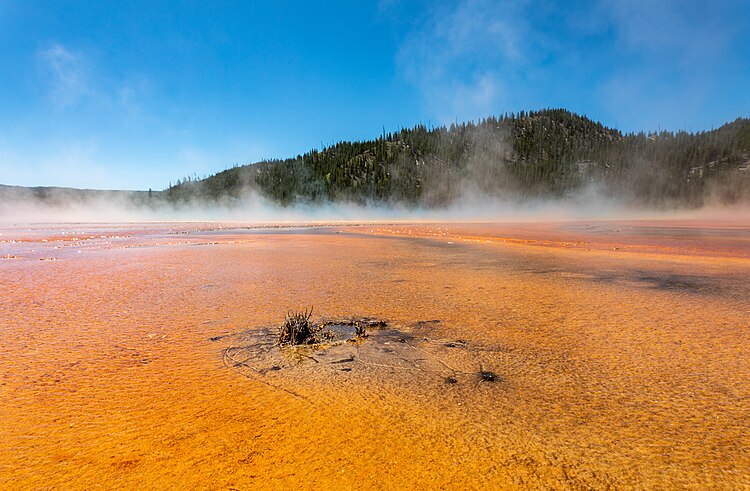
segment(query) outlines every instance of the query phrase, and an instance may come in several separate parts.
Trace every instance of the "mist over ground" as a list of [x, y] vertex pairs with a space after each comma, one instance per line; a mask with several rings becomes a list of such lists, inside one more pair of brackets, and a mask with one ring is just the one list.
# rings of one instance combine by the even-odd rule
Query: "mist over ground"
[[420, 125], [366, 141], [342, 142], [295, 157], [233, 167], [204, 178], [186, 177], [163, 191], [115, 191], [0, 186], [0, 222], [234, 221], [249, 223], [329, 221], [483, 221], [725, 215], [745, 216], [750, 203], [750, 119], [739, 119], [708, 132], [623, 133], [561, 108], [486, 118], [481, 121], [431, 128]]
[[14, 188], [0, 187], [0, 223], [9, 224], [38, 223], [106, 223], [131, 222], [202, 222], [209, 221], [259, 224], [282, 223], [296, 224], [322, 222], [381, 222], [385, 221], [474, 222], [551, 221], [566, 220], [699, 218], [704, 219], [740, 219], [750, 217], [750, 206], [747, 202], [725, 205], [717, 202], [697, 208], [652, 208], [633, 206], [608, 196], [595, 186], [590, 187], [574, 198], [562, 199], [511, 201], [478, 194], [439, 208], [411, 207], [388, 204], [372, 204], [338, 203], [279, 205], [250, 191], [241, 199], [228, 203], [209, 203], [203, 202], [174, 204], [161, 197], [145, 200], [146, 193], [112, 191], [82, 192], [78, 190], [60, 188], [49, 191], [45, 199], [40, 199], [28, 188]]

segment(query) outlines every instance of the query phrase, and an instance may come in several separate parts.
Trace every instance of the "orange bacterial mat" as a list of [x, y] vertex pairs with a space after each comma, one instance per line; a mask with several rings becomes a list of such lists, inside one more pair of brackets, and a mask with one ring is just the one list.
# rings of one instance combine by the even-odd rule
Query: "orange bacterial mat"
[[[0, 230], [0, 489], [407, 489], [465, 489], [750, 488], [750, 224], [674, 221], [498, 224], [400, 224], [257, 227], [228, 224], [123, 224], [6, 226]], [[315, 319], [384, 319], [361, 340], [289, 354], [274, 346], [274, 331], [289, 310], [312, 306]]]

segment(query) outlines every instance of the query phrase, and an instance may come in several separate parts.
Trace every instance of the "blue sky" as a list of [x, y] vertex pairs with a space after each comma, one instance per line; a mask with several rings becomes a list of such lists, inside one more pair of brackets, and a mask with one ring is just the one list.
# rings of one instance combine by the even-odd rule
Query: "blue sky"
[[204, 1], [0, 1], [0, 184], [130, 189], [161, 189], [184, 175], [204, 175], [265, 158], [284, 158], [340, 140], [373, 138], [383, 132], [422, 123], [441, 124], [521, 110], [563, 107], [627, 131], [666, 129], [707, 130], [739, 117], [750, 117], [750, 2], [739, 0], [701, 2], [688, 0], [514, 1], [466, 0], [447, 1], [383, 0], [378, 2]]

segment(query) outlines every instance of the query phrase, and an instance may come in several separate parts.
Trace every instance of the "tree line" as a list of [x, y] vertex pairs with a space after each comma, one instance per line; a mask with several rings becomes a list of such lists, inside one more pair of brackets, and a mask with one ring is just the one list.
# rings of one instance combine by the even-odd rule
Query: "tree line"
[[348, 142], [344, 141], [285, 160], [267, 160], [248, 165], [234, 167], [202, 179], [193, 176], [179, 181], [162, 192], [163, 197], [176, 204], [198, 200], [231, 202], [242, 199], [250, 190], [282, 206], [331, 202], [369, 203], [435, 207], [447, 206], [463, 198], [493, 197], [512, 200], [570, 197], [592, 185], [613, 198], [645, 206], [660, 207], [698, 207], [708, 202], [733, 203], [750, 200], [750, 119], [738, 119], [717, 129], [695, 133], [679, 132], [624, 133], [563, 109], [545, 109], [432, 128], [421, 125], [381, 135], [373, 140]]

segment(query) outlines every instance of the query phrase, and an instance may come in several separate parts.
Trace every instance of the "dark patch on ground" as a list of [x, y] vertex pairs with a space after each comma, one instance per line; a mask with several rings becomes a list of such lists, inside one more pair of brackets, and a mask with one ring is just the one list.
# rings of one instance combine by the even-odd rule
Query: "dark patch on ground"
[[479, 374], [481, 380], [487, 382], [494, 382], [499, 379], [498, 378], [493, 372], [489, 371], [480, 371]]
[[679, 291], [694, 293], [705, 293], [716, 294], [721, 292], [721, 288], [713, 278], [694, 275], [681, 275], [675, 274], [655, 275], [651, 273], [637, 272], [633, 277], [638, 281], [643, 282], [649, 287], [660, 290]]
[[529, 271], [534, 274], [543, 275], [553, 274], [562, 276], [568, 281], [582, 281], [603, 284], [612, 284], [625, 283], [631, 286], [638, 286], [657, 290], [699, 295], [711, 295], [742, 296], [748, 294], [747, 285], [742, 281], [735, 278], [682, 274], [667, 272], [660, 274], [654, 271], [634, 270], [610, 271], [573, 271], [557, 268]]
[[[254, 329], [238, 336], [236, 344], [225, 349], [223, 355], [226, 366], [246, 376], [296, 396], [306, 398], [296, 387], [306, 387], [311, 380], [334, 383], [342, 375], [356, 380], [377, 379], [379, 383], [412, 385], [416, 388], [451, 386], [471, 388], [478, 382], [499, 382], [505, 380], [494, 371], [484, 367], [484, 363], [495, 364], [496, 359], [510, 350], [499, 347], [473, 345], [461, 339], [444, 339], [437, 336], [443, 329], [438, 319], [417, 321], [407, 326], [397, 326], [369, 317], [365, 335], [333, 338], [328, 342], [313, 345], [277, 346], [276, 328]], [[328, 320], [325, 325], [345, 325], [344, 321]]]

